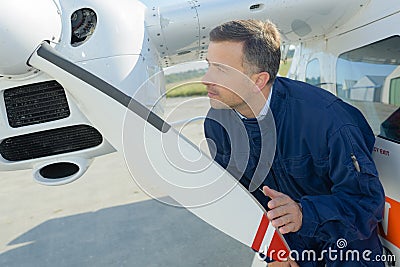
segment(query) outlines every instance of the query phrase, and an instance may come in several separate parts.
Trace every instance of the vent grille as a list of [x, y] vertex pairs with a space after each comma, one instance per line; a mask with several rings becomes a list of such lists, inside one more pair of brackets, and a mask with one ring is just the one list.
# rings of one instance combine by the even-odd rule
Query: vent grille
[[86, 125], [74, 125], [76, 126], [71, 126], [33, 133], [12, 137], [5, 139], [0, 143], [0, 153], [3, 158], [10, 161], [20, 161], [39, 158], [49, 156], [81, 150], [97, 146], [101, 144], [103, 140], [102, 135], [93, 127]]
[[4, 90], [4, 98], [9, 125], [14, 128], [47, 122], [62, 119], [68, 117], [70, 113], [66, 96], [63, 88], [57, 81], [49, 81], [22, 86]]

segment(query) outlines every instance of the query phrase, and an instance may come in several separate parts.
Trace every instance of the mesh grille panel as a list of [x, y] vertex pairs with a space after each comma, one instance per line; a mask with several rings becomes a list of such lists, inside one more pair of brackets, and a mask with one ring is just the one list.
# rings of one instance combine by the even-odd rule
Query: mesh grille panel
[[19, 161], [44, 157], [81, 150], [97, 146], [102, 143], [103, 139], [100, 133], [93, 127], [86, 125], [76, 125], [61, 128], [27, 134], [8, 138], [3, 140], [0, 144], [0, 153], [3, 158], [10, 161]]
[[70, 113], [66, 96], [63, 88], [57, 81], [49, 81], [45, 82], [27, 85], [8, 89], [4, 91], [4, 98], [9, 125], [14, 128], [47, 122], [57, 120], [68, 117]]

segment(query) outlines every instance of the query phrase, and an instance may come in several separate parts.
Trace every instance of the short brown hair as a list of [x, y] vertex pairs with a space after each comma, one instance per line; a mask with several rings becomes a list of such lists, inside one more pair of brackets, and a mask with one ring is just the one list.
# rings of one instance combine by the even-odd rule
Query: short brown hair
[[247, 20], [234, 20], [223, 24], [214, 28], [210, 33], [210, 41], [216, 42], [223, 41], [243, 42], [243, 60], [244, 68], [252, 74], [262, 72], [264, 71], [269, 73], [270, 77], [269, 83], [272, 83], [276, 77], [279, 69], [281, 53], [280, 48], [280, 35], [276, 26], [271, 21]]

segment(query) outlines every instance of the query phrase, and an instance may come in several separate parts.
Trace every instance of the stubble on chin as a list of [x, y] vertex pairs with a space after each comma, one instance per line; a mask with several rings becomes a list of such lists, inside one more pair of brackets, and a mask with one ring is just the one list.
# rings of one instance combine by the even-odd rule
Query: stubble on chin
[[215, 109], [230, 109], [230, 107], [226, 104], [222, 102], [219, 100], [213, 98], [209, 98], [210, 104], [211, 107]]

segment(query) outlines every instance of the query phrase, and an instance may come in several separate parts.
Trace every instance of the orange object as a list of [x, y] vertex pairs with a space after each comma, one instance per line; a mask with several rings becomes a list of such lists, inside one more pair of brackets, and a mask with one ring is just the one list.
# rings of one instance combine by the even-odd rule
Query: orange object
[[400, 229], [399, 225], [400, 217], [400, 203], [386, 196], [386, 202], [385, 209], [384, 220], [379, 226], [379, 233], [383, 238], [387, 240], [393, 244], [400, 249]]

